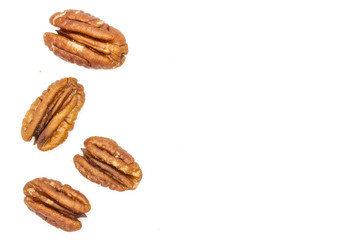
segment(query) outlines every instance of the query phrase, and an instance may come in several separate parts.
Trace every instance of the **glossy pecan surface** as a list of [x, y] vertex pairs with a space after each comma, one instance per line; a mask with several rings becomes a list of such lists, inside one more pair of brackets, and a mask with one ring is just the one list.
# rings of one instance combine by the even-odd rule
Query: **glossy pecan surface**
[[36, 178], [25, 185], [23, 189], [25, 195], [24, 201], [28, 208], [50, 224], [65, 231], [74, 231], [79, 230], [82, 226], [81, 222], [77, 219], [80, 217], [86, 217], [85, 213], [89, 211], [91, 207], [87, 198], [81, 193], [70, 186], [55, 180], [44, 178]]
[[77, 82], [77, 79], [73, 78], [64, 78], [54, 82], [35, 101], [27, 112], [23, 120], [21, 132], [23, 140], [29, 141], [35, 136], [35, 143], [40, 150], [44, 151], [52, 149], [64, 142], [68, 135], [68, 131], [72, 130], [79, 111], [83, 105], [85, 100], [85, 95], [83, 86]]
[[83, 156], [79, 155], [74, 155], [74, 162], [76, 167], [84, 177], [102, 186], [111, 188], [110, 189], [119, 191], [132, 190], [136, 189], [142, 177], [142, 172], [139, 166], [135, 161], [133, 157], [123, 149], [114, 141], [112, 139], [101, 137], [90, 137], [84, 141], [85, 148], [81, 150], [83, 151]]
[[103, 69], [111, 69], [121, 66], [125, 60], [125, 56], [128, 52], [128, 47], [124, 35], [118, 30], [110, 26], [103, 21], [89, 14], [79, 10], [66, 10], [66, 11], [53, 14], [50, 18], [50, 23], [55, 26], [60, 28], [57, 32], [57, 34], [48, 32], [44, 34], [44, 41], [46, 46], [56, 55], [66, 61], [80, 65], [88, 68]]

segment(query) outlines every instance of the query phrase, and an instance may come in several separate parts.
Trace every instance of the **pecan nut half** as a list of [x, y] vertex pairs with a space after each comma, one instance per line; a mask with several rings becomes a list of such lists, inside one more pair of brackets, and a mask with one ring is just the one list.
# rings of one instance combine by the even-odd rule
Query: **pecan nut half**
[[58, 34], [48, 32], [44, 34], [44, 41], [46, 46], [56, 55], [66, 61], [80, 65], [88, 68], [103, 69], [111, 69], [121, 66], [125, 60], [125, 56], [128, 52], [128, 47], [124, 35], [118, 30], [110, 26], [103, 21], [89, 14], [79, 10], [66, 10], [66, 11], [53, 14], [50, 18], [50, 23], [55, 26], [61, 29], [56, 31]]
[[116, 142], [111, 139], [102, 137], [90, 137], [84, 141], [85, 148], [82, 149], [84, 156], [79, 155], [75, 155], [73, 159], [76, 167], [83, 176], [92, 181], [104, 187], [109, 187], [110, 189], [119, 191], [132, 190], [136, 189], [142, 177], [142, 172], [138, 164], [134, 160], [132, 156], [119, 146]]
[[90, 211], [91, 207], [87, 198], [77, 190], [66, 184], [64, 185], [60, 182], [55, 180], [44, 178], [37, 178], [25, 184], [23, 191], [25, 195], [24, 201], [28, 208], [50, 224], [65, 231], [74, 231], [79, 230], [82, 226], [81, 222], [77, 219], [80, 217], [86, 217], [86, 212]]
[[21, 132], [23, 140], [29, 141], [35, 136], [35, 140], [34, 144], [37, 144], [38, 149], [44, 151], [52, 149], [65, 141], [68, 135], [68, 131], [72, 130], [79, 111], [83, 105], [85, 100], [85, 95], [83, 86], [77, 82], [77, 79], [73, 78], [63, 78], [52, 83], [47, 90], [43, 91], [42, 95], [36, 99], [27, 112], [23, 120]]

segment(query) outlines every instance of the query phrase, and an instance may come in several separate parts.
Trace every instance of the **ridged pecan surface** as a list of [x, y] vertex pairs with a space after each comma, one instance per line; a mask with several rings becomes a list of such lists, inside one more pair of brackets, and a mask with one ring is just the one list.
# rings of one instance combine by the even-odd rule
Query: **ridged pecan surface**
[[53, 14], [50, 18], [50, 23], [55, 26], [61, 29], [56, 31], [58, 34], [48, 32], [44, 34], [44, 41], [46, 46], [56, 55], [66, 61], [80, 65], [88, 68], [103, 69], [111, 69], [121, 66], [125, 60], [125, 56], [128, 52], [128, 47], [124, 35], [118, 30], [110, 26], [103, 21], [89, 14], [79, 10], [66, 10], [66, 11]]
[[142, 172], [138, 164], [134, 160], [132, 156], [119, 146], [116, 142], [111, 139], [102, 137], [91, 137], [86, 139], [84, 143], [85, 147], [82, 151], [84, 156], [78, 155], [74, 155], [74, 162], [76, 167], [84, 177], [105, 187], [109, 187], [110, 189], [120, 191], [136, 189], [142, 177]]
[[82, 226], [81, 222], [77, 219], [80, 217], [86, 217], [85, 213], [89, 211], [91, 207], [87, 198], [81, 193], [68, 185], [64, 185], [58, 181], [45, 178], [36, 178], [25, 185], [23, 189], [25, 195], [24, 201], [28, 208], [50, 224], [58, 228], [60, 228], [66, 231], [74, 231], [79, 230]]
[[43, 92], [41, 96], [37, 98], [28, 111], [23, 119], [21, 132], [23, 140], [29, 141], [35, 136], [35, 143], [40, 150], [44, 151], [52, 149], [64, 142], [68, 135], [68, 131], [72, 130], [78, 113], [83, 105], [85, 100], [85, 95], [83, 86], [77, 82], [77, 79], [73, 78], [64, 78], [54, 82]]

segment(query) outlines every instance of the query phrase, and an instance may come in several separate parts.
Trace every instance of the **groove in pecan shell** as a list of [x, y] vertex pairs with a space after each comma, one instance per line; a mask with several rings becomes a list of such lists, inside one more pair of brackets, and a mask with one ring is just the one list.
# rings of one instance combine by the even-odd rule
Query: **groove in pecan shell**
[[84, 156], [78, 155], [74, 155], [74, 162], [76, 167], [82, 175], [88, 179], [105, 187], [109, 187], [110, 189], [119, 191], [132, 190], [136, 189], [142, 177], [142, 172], [138, 164], [134, 160], [132, 156], [119, 146], [116, 142], [111, 139], [102, 137], [91, 137], [84, 141], [84, 144], [86, 148], [82, 150]]
[[24, 201], [28, 208], [50, 224], [66, 231], [75, 231], [80, 229], [82, 225], [78, 218], [81, 217], [86, 217], [85, 213], [90, 211], [91, 207], [87, 198], [81, 193], [68, 185], [63, 185], [58, 181], [45, 178], [37, 178], [25, 184], [23, 191], [25, 195]]
[[43, 92], [41, 96], [36, 99], [26, 114], [23, 120], [21, 133], [24, 141], [29, 141], [35, 136], [35, 140], [34, 142], [40, 150], [44, 151], [52, 149], [64, 142], [68, 135], [68, 131], [72, 130], [78, 113], [83, 105], [85, 100], [85, 95], [83, 87], [81, 84], [77, 83], [77, 79], [73, 78], [64, 78], [53, 83]]
[[66, 61], [80, 65], [88, 68], [103, 69], [109, 69], [121, 66], [125, 60], [125, 56], [128, 52], [128, 47], [124, 35], [118, 30], [110, 26], [103, 21], [89, 14], [79, 10], [67, 10], [63, 12], [53, 14], [50, 18], [50, 23], [55, 26], [61, 29], [56, 31], [59, 34], [49, 33], [44, 33], [44, 39], [45, 45], [59, 57]]

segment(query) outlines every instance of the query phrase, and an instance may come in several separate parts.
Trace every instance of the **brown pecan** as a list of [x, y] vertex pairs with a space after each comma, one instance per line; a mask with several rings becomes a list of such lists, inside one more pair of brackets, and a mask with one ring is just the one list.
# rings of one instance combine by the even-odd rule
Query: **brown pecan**
[[68, 135], [68, 131], [72, 130], [78, 113], [83, 105], [85, 100], [85, 95], [83, 86], [77, 82], [77, 79], [73, 78], [64, 78], [54, 82], [43, 92], [41, 96], [37, 98], [28, 111], [23, 119], [21, 132], [23, 140], [29, 141], [35, 136], [35, 143], [40, 150], [44, 151], [52, 149], [64, 142]]
[[103, 21], [89, 14], [79, 10], [66, 10], [66, 11], [53, 14], [50, 18], [50, 23], [55, 26], [61, 29], [56, 31], [59, 34], [49, 33], [44, 33], [44, 39], [45, 45], [56, 55], [66, 61], [80, 65], [88, 68], [103, 69], [111, 69], [121, 66], [125, 60], [125, 56], [128, 52], [128, 47], [124, 35], [118, 30], [110, 26]]
[[82, 225], [78, 218], [81, 217], [86, 217], [85, 213], [89, 211], [91, 207], [87, 198], [81, 193], [68, 185], [63, 185], [58, 181], [45, 178], [37, 178], [25, 184], [23, 191], [26, 196], [24, 201], [28, 208], [50, 224], [66, 231], [75, 231], [80, 229]]
[[84, 156], [76, 155], [74, 157], [74, 162], [76, 167], [84, 177], [105, 187], [109, 187], [110, 189], [120, 191], [136, 189], [142, 177], [142, 172], [138, 164], [134, 160], [132, 156], [119, 146], [116, 142], [111, 139], [102, 137], [91, 137], [85, 140], [84, 144], [86, 148], [82, 150]]

